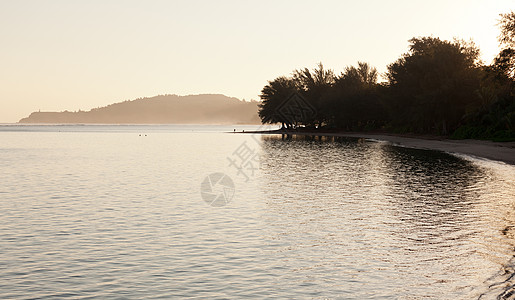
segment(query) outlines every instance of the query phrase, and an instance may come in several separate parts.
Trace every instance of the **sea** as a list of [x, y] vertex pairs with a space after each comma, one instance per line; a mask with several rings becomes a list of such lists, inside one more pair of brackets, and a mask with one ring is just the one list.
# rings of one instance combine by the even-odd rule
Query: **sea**
[[335, 137], [262, 135], [247, 132], [275, 128], [249, 125], [32, 125], [0, 124], [0, 299], [241, 299], [515, 299], [515, 166], [490, 160], [444, 152], [406, 148], [375, 140]]

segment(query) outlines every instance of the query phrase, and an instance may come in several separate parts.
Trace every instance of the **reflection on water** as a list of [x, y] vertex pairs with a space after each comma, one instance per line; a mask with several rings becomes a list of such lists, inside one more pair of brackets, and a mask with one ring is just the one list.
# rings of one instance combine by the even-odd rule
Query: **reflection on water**
[[274, 260], [283, 268], [290, 270], [283, 275], [291, 278], [287, 281], [317, 286], [321, 290], [331, 290], [331, 294], [361, 298], [381, 296], [390, 297], [428, 296], [432, 297], [461, 298], [509, 294], [513, 287], [515, 244], [513, 237], [515, 188], [513, 167], [501, 165], [497, 169], [483, 168], [475, 163], [439, 152], [394, 147], [385, 143], [341, 138], [299, 137], [292, 139], [265, 137], [263, 144], [263, 168], [269, 213], [269, 233], [283, 248], [272, 254], [278, 257]]
[[[222, 298], [423, 298], [470, 299], [513, 298], [515, 278], [515, 167], [495, 162], [457, 157], [443, 153], [395, 147], [382, 142], [344, 138], [257, 136], [258, 144], [251, 135], [227, 134], [208, 128], [187, 129], [162, 126], [117, 128], [83, 127], [77, 129], [72, 126], [65, 133], [50, 127], [29, 132], [14, 128], [0, 133], [1, 174], [0, 197], [0, 299], [45, 298], [181, 298], [185, 297]], [[222, 208], [208, 206], [200, 196], [200, 184], [207, 174], [222, 172], [233, 178], [236, 192], [232, 201]], [[227, 158], [244, 142], [258, 147], [262, 168], [247, 182], [228, 166]]]

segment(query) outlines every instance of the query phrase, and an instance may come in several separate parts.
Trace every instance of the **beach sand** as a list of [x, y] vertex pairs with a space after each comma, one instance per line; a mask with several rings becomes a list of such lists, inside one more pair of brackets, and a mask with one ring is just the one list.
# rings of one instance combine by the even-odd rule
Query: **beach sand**
[[326, 136], [333, 136], [370, 139], [389, 142], [395, 145], [412, 148], [432, 150], [436, 150], [451, 153], [461, 154], [503, 162], [510, 164], [515, 165], [515, 142], [497, 142], [478, 140], [453, 140], [435, 137], [415, 136], [405, 136], [381, 133], [379, 134], [361, 133], [327, 132], [316, 132], [308, 131], [304, 132], [290, 131], [262, 131], [253, 133], [268, 134], [280, 134], [303, 135]]

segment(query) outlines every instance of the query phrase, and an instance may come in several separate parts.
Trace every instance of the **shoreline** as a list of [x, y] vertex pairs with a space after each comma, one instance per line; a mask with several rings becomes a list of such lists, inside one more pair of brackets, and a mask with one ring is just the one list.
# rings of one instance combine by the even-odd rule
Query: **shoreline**
[[348, 132], [334, 132], [302, 131], [280, 130], [272, 131], [248, 131], [239, 133], [300, 135], [348, 137], [351, 138], [361, 138], [385, 141], [397, 146], [427, 150], [435, 150], [449, 153], [462, 154], [474, 157], [489, 159], [490, 160], [503, 162], [511, 165], [515, 165], [515, 142], [496, 142], [481, 140], [452, 140], [444, 137], [432, 136], [410, 135], [400, 135], [385, 133], [370, 133]]

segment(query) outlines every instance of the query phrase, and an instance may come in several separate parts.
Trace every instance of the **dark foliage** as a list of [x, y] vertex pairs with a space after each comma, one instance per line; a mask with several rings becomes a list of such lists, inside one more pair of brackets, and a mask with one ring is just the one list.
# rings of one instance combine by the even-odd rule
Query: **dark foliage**
[[[377, 70], [366, 63], [359, 62], [357, 67], [349, 66], [338, 76], [331, 70], [326, 70], [321, 63], [312, 72], [308, 69], [295, 70], [291, 77], [280, 77], [270, 82], [262, 89], [259, 115], [263, 123], [280, 123], [289, 128], [300, 126], [323, 128], [333, 128], [352, 131], [373, 130], [447, 135], [457, 138], [466, 138], [508, 140], [515, 140], [515, 13], [501, 14], [499, 42], [504, 47], [490, 66], [484, 66], [479, 61], [479, 49], [472, 43], [459, 40], [448, 41], [433, 37], [414, 38], [410, 40], [409, 51], [387, 67], [386, 82], [382, 84], [377, 84], [378, 76]], [[300, 94], [317, 113], [292, 122], [280, 117], [277, 110], [293, 92]]]

